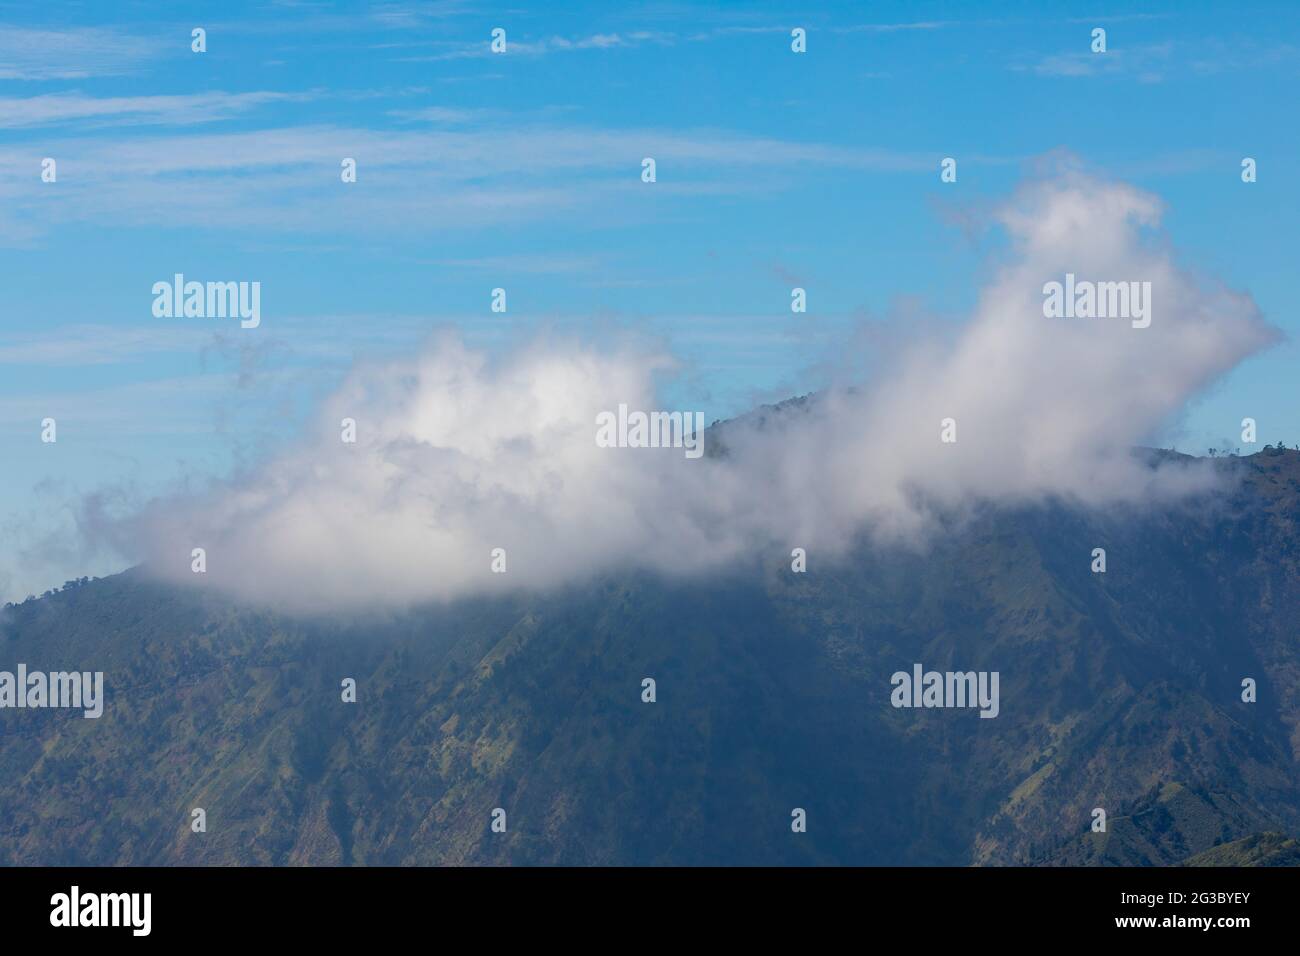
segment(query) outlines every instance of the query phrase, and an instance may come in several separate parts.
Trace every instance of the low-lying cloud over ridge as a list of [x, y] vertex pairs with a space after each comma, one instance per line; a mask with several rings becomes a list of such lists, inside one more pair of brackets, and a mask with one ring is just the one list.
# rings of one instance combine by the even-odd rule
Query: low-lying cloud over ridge
[[[936, 514], [981, 502], [1019, 503], [1057, 496], [1088, 506], [1170, 499], [1208, 486], [1209, 469], [1168, 467], [1153, 471], [1129, 453], [1177, 415], [1189, 399], [1245, 358], [1277, 340], [1250, 297], [1179, 269], [1158, 233], [1159, 201], [1129, 186], [1069, 173], [1026, 184], [993, 214], [1011, 240], [1002, 264], [993, 269], [969, 321], [946, 337], [909, 346], [869, 382], [826, 391], [798, 412], [768, 420], [762, 429], [740, 421], [726, 428], [727, 455], [688, 459], [680, 449], [602, 448], [595, 441], [597, 414], [619, 408], [674, 410], [656, 397], [656, 378], [673, 364], [670, 356], [630, 341], [608, 346], [542, 339], [503, 358], [489, 358], [444, 335], [417, 357], [359, 366], [319, 412], [316, 428], [296, 446], [206, 493], [156, 501], [117, 530], [122, 543], [162, 576], [219, 587], [246, 599], [299, 610], [395, 605], [522, 587], [549, 587], [620, 567], [702, 573], [758, 558], [786, 561], [793, 546], [828, 560], [864, 531], [887, 541], [924, 539]], [[1089, 281], [1151, 282], [1151, 325], [1137, 329], [1125, 318], [1045, 318], [1042, 286], [1069, 273]], [[206, 549], [207, 575], [191, 573], [190, 551]], [[491, 573], [490, 551], [506, 550], [508, 573]], [[940, 442], [940, 421], [956, 419], [957, 443]], [[356, 444], [339, 440], [344, 417], [357, 422]]]

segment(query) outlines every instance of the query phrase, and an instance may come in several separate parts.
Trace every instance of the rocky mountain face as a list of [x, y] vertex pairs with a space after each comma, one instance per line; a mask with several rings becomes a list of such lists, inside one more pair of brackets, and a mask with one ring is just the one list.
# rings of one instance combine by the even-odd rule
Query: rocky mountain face
[[[215, 594], [156, 583], [140, 570], [71, 586], [0, 611], [0, 671], [103, 671], [103, 716], [56, 708], [0, 708], [0, 861], [9, 864], [1148, 864], [1237, 865], [1293, 860], [1300, 827], [1300, 546], [1300, 452], [1269, 449], [1247, 458], [1216, 459], [1224, 488], [1175, 508], [1092, 511], [1057, 503], [980, 511], [922, 550], [883, 552], [865, 544], [843, 562], [809, 555], [807, 572], [793, 574], [788, 553], [707, 581], [615, 572], [561, 592], [520, 594], [352, 619], [302, 620], [238, 606]], [[917, 665], [940, 672], [998, 672], [1000, 700], [996, 719], [969, 707], [892, 707], [893, 675]], [[1106, 573], [1091, 570], [1096, 547], [1106, 549]], [[1092, 832], [1095, 809], [1106, 810], [1107, 831]], [[343, 701], [346, 678], [356, 681], [356, 703]], [[1254, 681], [1256, 700], [1243, 701], [1243, 679]], [[504, 810], [504, 833], [492, 829], [495, 809]], [[644, 678], [654, 679], [654, 702], [645, 702]], [[791, 827], [802, 808], [807, 832]]]

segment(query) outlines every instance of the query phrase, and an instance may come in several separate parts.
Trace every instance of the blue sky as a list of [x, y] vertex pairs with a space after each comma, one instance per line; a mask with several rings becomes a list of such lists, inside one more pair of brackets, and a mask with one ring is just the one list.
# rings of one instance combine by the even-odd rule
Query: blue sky
[[[0, 594], [3, 600], [118, 566], [78, 545], [75, 514], [88, 494], [133, 499], [180, 481], [224, 474], [285, 438], [356, 360], [408, 352], [438, 327], [457, 326], [470, 342], [501, 350], [545, 327], [591, 336], [622, 327], [661, 337], [684, 364], [668, 392], [710, 420], [817, 387], [864, 342], [963, 321], [1000, 239], [968, 225], [1029, 173], [1062, 157], [1154, 193], [1167, 205], [1163, 224], [1184, 265], [1248, 292], [1289, 340], [1239, 367], [1152, 440], [1202, 452], [1256, 417], [1260, 442], [1300, 442], [1296, 381], [1297, 84], [1300, 79], [1300, 18], [1293, 4], [1107, 4], [1082, 12], [1078, 3], [733, 4], [537, 4], [260, 4], [0, 4]], [[154, 318], [150, 287], [180, 271], [194, 279], [261, 282], [263, 324]], [[808, 314], [789, 312], [791, 286], [808, 289]], [[507, 288], [509, 313], [489, 311], [491, 288]], [[956, 157], [958, 182], [940, 183], [938, 162]], [[1258, 183], [1240, 182], [1243, 156], [1258, 160]], [[59, 421], [56, 445], [39, 442], [44, 417]], [[790, 52], [791, 28], [807, 29], [807, 54]], [[358, 182], [340, 182], [341, 158], [357, 159]], [[1092, 28], [1107, 29], [1107, 53], [1089, 52]], [[640, 182], [644, 156], [657, 159], [657, 183]], [[207, 29], [207, 53], [190, 51], [192, 28]], [[494, 27], [507, 30], [507, 53], [489, 52]], [[42, 158], [57, 160], [57, 183], [40, 181]]]

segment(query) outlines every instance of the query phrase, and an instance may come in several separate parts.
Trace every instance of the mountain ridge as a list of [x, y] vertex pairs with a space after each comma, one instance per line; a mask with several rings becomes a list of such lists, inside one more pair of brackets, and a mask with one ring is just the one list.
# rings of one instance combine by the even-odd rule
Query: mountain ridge
[[[1159, 509], [1082, 510], [1057, 502], [982, 510], [923, 553], [861, 548], [843, 561], [792, 574], [786, 557], [699, 581], [620, 572], [546, 594], [511, 594], [358, 619], [302, 620], [151, 580], [142, 569], [75, 585], [0, 611], [0, 665], [104, 670], [108, 703], [98, 721], [51, 710], [0, 710], [0, 861], [9, 864], [943, 864], [948, 865], [1172, 863], [1264, 857], [1300, 832], [1300, 648], [1290, 610], [1300, 597], [1295, 527], [1300, 515], [1300, 453], [1270, 449], [1214, 464], [1236, 478], [1207, 498]], [[969, 711], [892, 709], [890, 675], [916, 663], [941, 670], [999, 670], [1002, 712], [992, 721]], [[1110, 817], [1104, 850], [1088, 827], [1097, 806]], [[1091, 547], [1105, 543], [1110, 563], [1105, 575], [1089, 571]], [[1258, 703], [1241, 701], [1242, 678], [1258, 681]], [[342, 703], [340, 681], [356, 679], [357, 704]], [[807, 811], [807, 833], [791, 832], [793, 809]], [[207, 832], [190, 831], [192, 809], [205, 809]], [[641, 702], [643, 678], [656, 680], [657, 701]], [[496, 807], [507, 811], [506, 833], [489, 829]]]

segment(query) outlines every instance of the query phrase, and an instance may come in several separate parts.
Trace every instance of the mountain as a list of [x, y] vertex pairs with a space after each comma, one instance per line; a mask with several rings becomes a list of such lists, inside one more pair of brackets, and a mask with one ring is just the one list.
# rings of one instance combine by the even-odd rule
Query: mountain
[[[1224, 487], [1180, 506], [1093, 511], [1060, 502], [979, 510], [922, 550], [882, 550], [864, 543], [843, 562], [809, 554], [807, 573], [793, 573], [786, 553], [714, 578], [689, 580], [618, 571], [562, 591], [467, 600], [397, 614], [306, 620], [241, 606], [214, 593], [159, 583], [140, 570], [69, 586], [0, 611], [0, 669], [104, 671], [106, 704], [98, 720], [57, 709], [0, 709], [0, 861], [9, 864], [875, 864], [1243, 865], [1293, 860], [1300, 827], [1300, 566], [1300, 453], [1271, 448], [1249, 457], [1214, 459]], [[893, 708], [891, 675], [917, 665], [940, 671], [998, 672], [1000, 712], [988, 720], [972, 708]], [[1091, 832], [1094, 807], [1107, 811], [1107, 833]], [[1093, 548], [1106, 548], [1107, 572], [1091, 571]], [[806, 811], [807, 832], [791, 832], [793, 809]], [[191, 832], [193, 809], [206, 811], [206, 833]], [[1257, 702], [1242, 701], [1242, 679], [1256, 681]], [[491, 831], [493, 809], [506, 810], [506, 832]], [[343, 679], [356, 680], [356, 703], [342, 701]], [[654, 678], [656, 701], [642, 702], [642, 679]]]
[[[1209, 859], [1231, 860], [1242, 854], [1238, 844], [1258, 845], [1259, 836], [1234, 841], [1234, 834], [1264, 829], [1271, 820], [1229, 791], [1214, 791], [1171, 783], [1160, 783], [1128, 813], [1108, 820], [1105, 832], [1089, 832], [1069, 840], [1038, 863], [1071, 866], [1099, 865], [1108, 866], [1135, 866], [1168, 865], [1182, 862], [1188, 865], [1237, 865], [1232, 863], [1207, 863]], [[1272, 852], [1278, 848], [1270, 841], [1265, 852]]]
[[1265, 867], [1288, 866], [1300, 866], [1300, 841], [1275, 833], [1263, 833], [1221, 845], [1198, 854], [1184, 861], [1184, 866], [1256, 866]]

